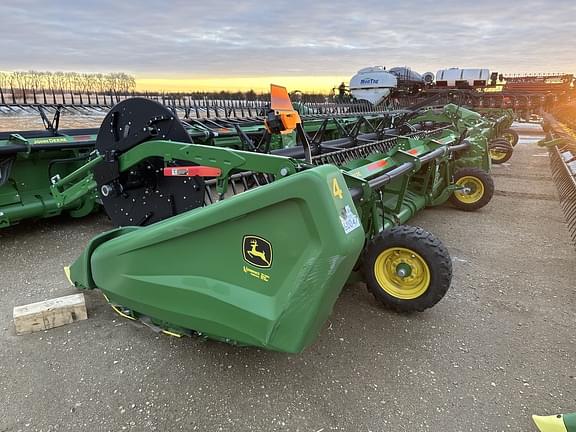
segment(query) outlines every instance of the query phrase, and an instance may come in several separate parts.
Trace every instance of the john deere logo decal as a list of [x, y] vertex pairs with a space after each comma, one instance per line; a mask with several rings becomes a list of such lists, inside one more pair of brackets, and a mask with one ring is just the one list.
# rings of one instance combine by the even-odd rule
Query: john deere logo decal
[[272, 264], [272, 245], [266, 240], [260, 237], [251, 235], [247, 235], [243, 237], [243, 256], [245, 261], [259, 268], [270, 268]]

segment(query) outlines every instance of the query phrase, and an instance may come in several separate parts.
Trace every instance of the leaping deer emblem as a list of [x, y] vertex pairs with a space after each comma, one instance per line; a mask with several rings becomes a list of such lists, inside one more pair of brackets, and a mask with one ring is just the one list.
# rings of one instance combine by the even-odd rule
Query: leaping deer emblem
[[254, 258], [256, 257], [261, 259], [265, 262], [267, 266], [271, 265], [270, 261], [267, 258], [265, 252], [257, 250], [258, 242], [257, 240], [252, 240], [250, 241], [251, 249], [246, 251], [248, 255], [249, 255]]

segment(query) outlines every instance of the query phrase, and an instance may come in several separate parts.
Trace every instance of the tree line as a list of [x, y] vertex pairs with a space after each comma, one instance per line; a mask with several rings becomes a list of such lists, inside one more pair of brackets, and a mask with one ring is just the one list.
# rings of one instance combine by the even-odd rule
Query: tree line
[[[0, 71], [0, 89], [28, 92], [48, 91], [80, 93], [104, 93], [113, 92], [122, 94], [133, 93], [137, 84], [134, 76], [122, 72], [110, 73], [92, 73], [36, 71], [18, 71], [10, 72]], [[269, 93], [257, 93], [253, 90], [247, 91], [237, 91], [169, 92], [144, 92], [148, 95], [169, 95], [173, 97], [181, 97], [188, 96], [199, 99], [203, 98], [216, 99], [257, 101], [256, 100], [269, 100]], [[297, 92], [302, 100], [308, 102], [322, 102], [326, 101], [326, 96], [321, 94]], [[297, 99], [293, 94], [293, 100]]]
[[111, 73], [92, 73], [36, 71], [31, 70], [29, 71], [22, 71], [6, 72], [0, 71], [0, 87], [5, 89], [34, 90], [65, 91], [87, 93], [120, 92], [125, 93], [134, 91], [136, 84], [135, 77], [131, 75], [121, 72]]

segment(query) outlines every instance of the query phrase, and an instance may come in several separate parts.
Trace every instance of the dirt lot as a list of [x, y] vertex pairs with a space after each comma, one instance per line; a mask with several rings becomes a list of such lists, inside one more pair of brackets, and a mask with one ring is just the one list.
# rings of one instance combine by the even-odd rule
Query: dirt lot
[[425, 211], [413, 222], [437, 234], [447, 244], [454, 262], [454, 282], [446, 298], [434, 308], [422, 314], [403, 316], [381, 309], [361, 284], [345, 287], [333, 315], [315, 344], [301, 355], [287, 355], [187, 338], [180, 339], [158, 335], [145, 327], [119, 318], [105, 303], [99, 292], [86, 292], [89, 320], [28, 336], [15, 336], [12, 320], [12, 307], [76, 292], [66, 282], [61, 268], [75, 259], [90, 237], [110, 227], [105, 217], [99, 214], [82, 220], [60, 218], [17, 226], [0, 232], [0, 431], [32, 430], [37, 431], [163, 431], [186, 430], [213, 431], [435, 431], [534, 431], [529, 414], [576, 411], [575, 344], [576, 333], [575, 258], [550, 176], [546, 152], [534, 145], [537, 135], [524, 136], [509, 164], [493, 168], [497, 194], [487, 207], [471, 215], [446, 206]]

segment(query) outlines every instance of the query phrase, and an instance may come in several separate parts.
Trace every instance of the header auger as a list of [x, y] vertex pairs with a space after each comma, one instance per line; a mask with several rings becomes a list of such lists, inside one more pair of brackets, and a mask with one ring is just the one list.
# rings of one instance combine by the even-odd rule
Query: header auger
[[311, 143], [298, 116], [286, 106], [273, 105], [266, 118], [266, 127], [271, 134], [296, 132], [301, 138], [289, 156], [193, 144], [181, 122], [167, 109], [150, 101], [134, 100], [117, 105], [105, 118], [96, 141], [97, 155], [86, 167], [54, 184], [60, 200], [84, 187], [98, 190], [108, 215], [120, 227], [95, 237], [69, 270], [69, 279], [78, 289], [100, 289], [115, 309], [131, 319], [140, 319], [171, 334], [196, 334], [223, 341], [297, 353], [314, 341], [342, 288], [352, 275], [365, 281], [368, 288], [384, 306], [402, 312], [423, 311], [441, 300], [450, 286], [452, 271], [450, 256], [441, 241], [423, 229], [404, 225], [419, 209], [452, 201], [465, 210], [477, 210], [490, 200], [493, 190], [487, 141], [483, 134], [472, 134], [457, 121], [464, 114], [457, 107], [411, 115], [405, 135], [392, 135], [383, 128], [359, 137]]

